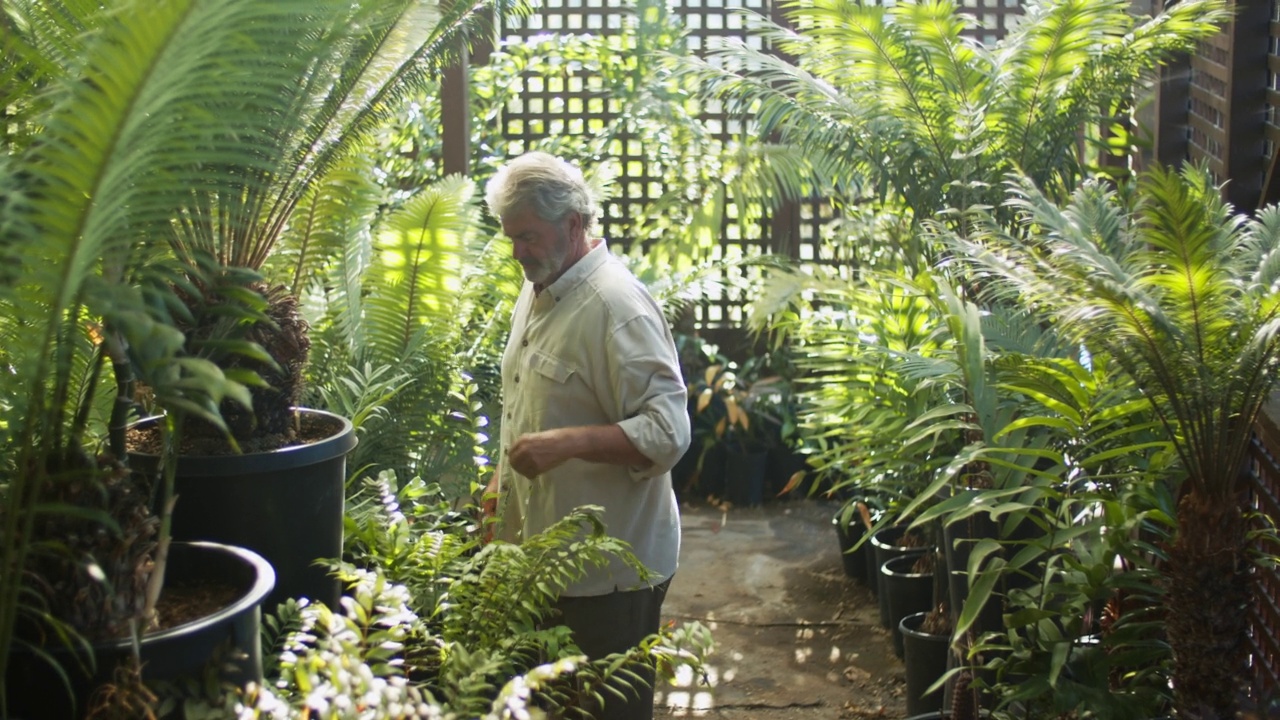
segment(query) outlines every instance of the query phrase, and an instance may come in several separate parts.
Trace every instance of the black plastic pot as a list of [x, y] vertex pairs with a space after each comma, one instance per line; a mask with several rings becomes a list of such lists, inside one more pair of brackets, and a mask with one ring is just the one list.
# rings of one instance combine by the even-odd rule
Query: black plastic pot
[[867, 543], [857, 544], [865, 536], [866, 528], [856, 515], [848, 521], [844, 521], [844, 511], [836, 513], [831, 520], [837, 534], [843, 569], [846, 576], [862, 584], [867, 584], [868, 580], [866, 571], [867, 565], [866, 557], [869, 553]]
[[[973, 515], [963, 520], [946, 526], [943, 530], [943, 546], [945, 562], [948, 570], [948, 589], [954, 613], [957, 617], [969, 594], [969, 584], [968, 563], [972, 548], [983, 538], [999, 538], [999, 529], [987, 515]], [[975, 632], [998, 631], [1002, 626], [1002, 608], [998, 598], [993, 596], [982, 608], [974, 625]]]
[[727, 500], [740, 507], [750, 507], [759, 506], [762, 502], [766, 471], [767, 452], [763, 450], [757, 451], [743, 451], [730, 449], [726, 452], [725, 480]]
[[903, 638], [899, 629], [900, 622], [905, 616], [928, 611], [933, 605], [933, 572], [921, 573], [913, 571], [913, 566], [924, 556], [925, 552], [897, 556], [885, 562], [881, 569], [884, 591], [884, 605], [887, 610], [887, 616], [882, 619], [892, 631], [895, 651], [899, 657], [904, 657]]
[[704, 498], [709, 496], [724, 497], [726, 492], [726, 448], [721, 444], [717, 443], [708, 447], [702, 457], [701, 465], [695, 486], [697, 496]]
[[[264, 604], [269, 612], [286, 599], [306, 597], [336, 609], [342, 586], [315, 560], [340, 558], [342, 551], [346, 456], [358, 442], [349, 420], [323, 411], [299, 409], [298, 413], [331, 420], [336, 433], [319, 442], [266, 452], [219, 456], [180, 456], [175, 485], [177, 500], [173, 514], [172, 537], [182, 540], [208, 540], [250, 548], [267, 559], [276, 571], [277, 585]], [[157, 478], [158, 456], [130, 453], [131, 466]]]
[[[187, 679], [200, 681], [210, 660], [216, 660], [221, 680], [237, 685], [263, 680], [260, 635], [261, 604], [274, 586], [275, 572], [265, 559], [248, 549], [208, 542], [175, 543], [171, 546], [165, 580], [168, 587], [190, 582], [216, 582], [235, 586], [242, 591], [237, 600], [210, 616], [143, 636], [140, 646], [143, 680], [148, 683]], [[20, 643], [12, 648], [6, 679], [10, 718], [62, 720], [83, 717], [88, 700], [97, 687], [111, 680], [116, 667], [130, 659], [133, 643], [129, 638], [93, 644], [93, 661], [82, 651], [72, 651], [60, 645], [41, 649], [55, 660], [66, 674], [70, 693], [55, 668]]]
[[771, 448], [768, 452], [766, 464], [767, 468], [765, 486], [766, 499], [771, 498], [783, 500], [804, 497], [806, 480], [802, 480], [789, 492], [785, 494], [780, 494], [788, 485], [792, 477], [795, 473], [807, 470], [806, 457], [785, 446]]
[[905, 670], [906, 711], [909, 716], [930, 712], [941, 712], [943, 708], [943, 688], [938, 689], [926, 695], [925, 691], [946, 673], [947, 667], [949, 636], [922, 633], [919, 629], [928, 612], [912, 613], [902, 618], [897, 627], [903, 640], [903, 659]]
[[871, 546], [874, 565], [872, 571], [875, 580], [880, 612], [880, 622], [884, 628], [891, 629], [888, 599], [883, 574], [881, 570], [885, 563], [896, 557], [907, 555], [919, 555], [924, 553], [927, 548], [914, 546], [903, 546], [896, 544], [906, 531], [904, 527], [888, 527], [875, 532], [868, 541]]

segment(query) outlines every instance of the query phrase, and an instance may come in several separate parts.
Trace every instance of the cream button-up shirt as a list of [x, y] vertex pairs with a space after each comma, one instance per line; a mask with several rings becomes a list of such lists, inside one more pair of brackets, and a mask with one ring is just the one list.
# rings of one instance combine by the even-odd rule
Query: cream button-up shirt
[[[500, 537], [517, 541], [540, 532], [580, 505], [600, 505], [608, 534], [629, 543], [639, 561], [655, 574], [654, 584], [675, 574], [680, 543], [679, 514], [669, 472], [690, 443], [687, 396], [671, 332], [659, 307], [641, 284], [599, 239], [589, 252], [538, 294], [527, 280], [514, 307], [511, 331], [502, 361], [503, 410], [500, 435], [503, 452], [523, 434], [563, 427], [617, 424], [640, 453], [653, 462], [647, 469], [572, 460], [534, 478], [523, 477], [502, 461], [499, 466], [502, 503]], [[616, 560], [565, 590], [566, 596], [590, 596], [644, 587], [635, 572]]]

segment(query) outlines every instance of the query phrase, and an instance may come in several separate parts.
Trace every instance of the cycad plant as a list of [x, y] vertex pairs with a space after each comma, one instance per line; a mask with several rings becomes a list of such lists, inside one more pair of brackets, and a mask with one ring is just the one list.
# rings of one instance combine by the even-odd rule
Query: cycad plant
[[[1176, 2], [1155, 18], [1136, 16], [1126, 0], [1032, 0], [1022, 4], [1023, 15], [998, 42], [988, 45], [971, 38], [981, 27], [956, 2], [925, 0], [880, 4], [850, 0], [786, 3], [787, 27], [750, 15], [747, 22], [766, 40], [767, 52], [742, 44], [730, 45], [710, 62], [692, 67], [711, 97], [729, 102], [758, 124], [759, 131], [801, 148], [822, 178], [845, 202], [869, 198], [888, 208], [904, 208], [917, 223], [954, 208], [1001, 205], [1002, 181], [1008, 172], [1024, 171], [1042, 190], [1069, 192], [1097, 159], [1100, 145], [1091, 142], [1089, 154], [1080, 153], [1081, 140], [1099, 140], [1099, 127], [1125, 111], [1142, 76], [1211, 33], [1224, 16], [1219, 0]], [[902, 259], [913, 268], [933, 252], [914, 234], [903, 245]]]
[[[136, 620], [139, 607], [122, 592], [146, 575], [150, 536], [133, 532], [133, 518], [111, 507], [79, 507], [68, 497], [102, 498], [102, 486], [125, 481], [123, 429], [135, 399], [133, 382], [146, 383], [157, 407], [173, 416], [199, 416], [223, 433], [220, 407], [227, 398], [250, 405], [247, 385], [258, 383], [248, 372], [221, 369], [208, 358], [258, 354], [259, 368], [296, 367], [297, 357], [265, 358], [249, 344], [198, 331], [192, 307], [205, 307], [225, 327], [252, 325], [255, 301], [237, 282], [252, 275], [286, 227], [301, 231], [292, 213], [300, 197], [362, 137], [404, 88], [430, 74], [489, 5], [456, 5], [442, 13], [424, 2], [331, 2], [312, 0], [128, 0], [121, 2], [9, 2], [4, 6], [0, 93], [5, 112], [0, 161], [0, 273], [3, 378], [0, 382], [0, 515], [0, 676], [5, 668], [18, 617], [46, 623], [47, 637], [68, 638], [91, 631], [62, 624], [40, 591], [114, 604]], [[32, 534], [50, 516], [75, 517], [87, 525], [76, 534], [102, 542], [92, 552]], [[34, 573], [36, 552], [61, 553], [73, 583]], [[146, 514], [149, 497], [128, 506]]]
[[[220, 168], [208, 159], [251, 161], [256, 141], [268, 136], [271, 123], [249, 111], [260, 95], [271, 95], [297, 79], [260, 64], [239, 49], [246, 44], [272, 44], [271, 24], [301, 22], [305, 14], [299, 3], [170, 3], [124, 3], [108, 14], [93, 4], [8, 3], [4, 66], [8, 130], [0, 172], [4, 236], [2, 264], [10, 275], [0, 286], [3, 379], [0, 383], [0, 516], [0, 678], [9, 661], [15, 628], [21, 622], [24, 643], [74, 643], [144, 627], [142, 591], [147, 582], [155, 533], [148, 488], [137, 487], [124, 465], [123, 432], [135, 378], [149, 384], [159, 405], [218, 418], [212, 410], [227, 396], [248, 400], [245, 388], [207, 361], [183, 354], [183, 335], [173, 327], [181, 305], [175, 293], [186, 273], [167, 250], [166, 235], [192, 188], [218, 183]], [[237, 96], [245, 115], [214, 111], [220, 101]], [[226, 77], [240, 78], [255, 75], [254, 92], [242, 93]]]
[[[308, 326], [300, 315], [296, 288], [309, 273], [308, 264], [324, 257], [315, 246], [351, 239], [346, 233], [359, 229], [350, 210], [357, 210], [362, 200], [360, 179], [348, 177], [353, 167], [346, 163], [411, 92], [433, 84], [442, 68], [456, 56], [472, 32], [515, 5], [506, 1], [442, 4], [420, 0], [396, 1], [340, 3], [292, 26], [277, 27], [276, 32], [299, 46], [290, 55], [277, 58], [266, 49], [266, 61], [290, 63], [297, 81], [271, 99], [270, 106], [255, 110], [274, 119], [270, 144], [259, 148], [253, 162], [228, 162], [223, 168], [223, 184], [193, 189], [187, 202], [178, 211], [170, 238], [175, 254], [194, 265], [200, 257], [213, 257], [215, 266], [236, 274], [259, 273], [285, 237], [291, 247], [292, 275], [283, 282], [252, 282], [247, 288], [267, 298], [261, 322], [230, 327], [217, 313], [195, 313], [187, 337], [219, 340], [228, 336], [252, 340], [270, 356], [253, 359], [217, 355], [215, 342], [205, 346], [218, 362], [250, 369], [265, 381], [253, 391], [251, 416], [228, 406], [222, 412], [235, 437], [292, 436], [293, 407], [299, 402], [309, 347]], [[209, 296], [243, 292], [232, 283], [212, 287], [193, 284], [189, 305], [199, 309]], [[332, 172], [339, 176], [336, 182], [325, 182]], [[339, 213], [318, 212], [326, 205]], [[232, 100], [227, 112], [238, 112]], [[233, 81], [251, 83], [247, 76]]]
[[1178, 716], [1196, 718], [1234, 718], [1247, 650], [1247, 612], [1252, 599], [1247, 539], [1249, 528], [1241, 503], [1248, 484], [1245, 465], [1252, 427], [1266, 398], [1275, 387], [1280, 356], [1280, 209], [1268, 208], [1252, 219], [1233, 215], [1204, 171], [1189, 169], [1180, 174], [1159, 169], [1142, 177], [1134, 193], [1116, 192], [1101, 184], [1087, 184], [1060, 208], [1022, 179], [1011, 207], [1022, 221], [1015, 233], [990, 225], [972, 240], [952, 236], [950, 244], [995, 291], [1024, 304], [1096, 355], [1104, 354], [1134, 379], [1173, 444], [1181, 467], [1168, 481], [1178, 485], [1177, 533], [1167, 559], [1167, 635], [1174, 655], [1173, 688]]

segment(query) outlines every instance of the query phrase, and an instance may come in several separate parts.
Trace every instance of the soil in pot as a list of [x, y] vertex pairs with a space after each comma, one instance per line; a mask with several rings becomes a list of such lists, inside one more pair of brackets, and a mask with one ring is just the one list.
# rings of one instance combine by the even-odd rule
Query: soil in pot
[[[210, 661], [217, 660], [218, 674], [223, 681], [237, 685], [262, 679], [260, 632], [261, 603], [276, 581], [273, 569], [260, 555], [244, 549], [207, 542], [172, 544], [165, 585], [180, 588], [199, 587], [201, 579], [213, 580], [213, 587], [232, 588], [232, 601], [214, 612], [180, 624], [148, 633], [141, 643], [142, 682], [149, 683], [202, 678]], [[71, 686], [70, 695], [61, 674], [26, 646], [14, 645], [6, 678], [10, 718], [63, 720], [82, 717], [95, 690], [116, 679], [116, 669], [131, 662], [134, 641], [128, 638], [93, 643], [93, 659], [57, 644], [41, 650], [57, 660]], [[192, 592], [179, 590], [168, 601], [167, 615], [191, 611]]]
[[[277, 574], [276, 588], [263, 604], [270, 613], [286, 599], [305, 597], [336, 608], [342, 587], [325, 567], [314, 564], [317, 559], [339, 558], [342, 551], [346, 456], [357, 441], [350, 422], [338, 416], [316, 410], [298, 410], [301, 437], [320, 436], [319, 440], [276, 450], [235, 455], [181, 455], [178, 460], [172, 528], [175, 540], [208, 540], [249, 548], [269, 560]], [[130, 451], [130, 465], [156, 482], [160, 456], [146, 453], [137, 444]], [[143, 420], [131, 432], [140, 444], [155, 423]]]

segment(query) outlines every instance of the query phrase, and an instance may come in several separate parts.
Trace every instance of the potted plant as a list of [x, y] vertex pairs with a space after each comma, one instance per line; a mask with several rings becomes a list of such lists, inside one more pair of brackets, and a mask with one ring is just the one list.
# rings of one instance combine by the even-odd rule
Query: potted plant
[[[299, 406], [311, 340], [294, 289], [279, 280], [304, 275], [315, 252], [274, 257], [278, 245], [306, 248], [320, 232], [319, 195], [339, 191], [341, 183], [326, 184], [330, 174], [376, 130], [375, 120], [408, 89], [426, 86], [461, 46], [461, 39], [474, 24], [485, 22], [488, 5], [456, 7], [435, 16], [416, 1], [392, 2], [331, 3], [320, 16], [278, 28], [278, 41], [260, 49], [260, 61], [294, 77], [295, 81], [271, 94], [248, 94], [236, 109], [246, 124], [271, 124], [252, 155], [228, 157], [215, 181], [192, 188], [185, 202], [173, 209], [175, 221], [167, 234], [171, 251], [192, 272], [179, 278], [185, 354], [205, 358], [239, 378], [251, 378], [249, 404], [223, 402], [217, 410], [226, 427], [194, 417], [187, 424], [176, 480], [179, 502], [173, 510], [174, 537], [228, 541], [258, 550], [275, 565], [280, 579], [270, 601], [303, 596], [333, 604], [338, 600], [341, 584], [314, 560], [341, 555], [346, 456], [357, 440], [350, 420]], [[153, 426], [145, 422], [134, 428], [133, 460], [142, 470], [154, 473], [157, 466]], [[224, 311], [229, 301], [252, 308], [253, 320], [229, 322]]]
[[[0, 384], [3, 531], [0, 536], [0, 675], [5, 703], [33, 690], [12, 673], [63, 660], [57, 696], [39, 697], [42, 709], [53, 707], [67, 691], [82, 709], [89, 686], [113, 672], [108, 653], [139, 646], [144, 660], [154, 649], [192, 635], [190, 625], [147, 635], [159, 612], [168, 536], [151, 511], [153, 490], [125, 466], [124, 434], [135, 380], [146, 381], [159, 405], [218, 420], [213, 410], [225, 397], [247, 398], [245, 385], [206, 361], [180, 353], [183, 336], [175, 327], [175, 279], [183, 270], [169, 252], [164, 235], [191, 189], [209, 180], [209, 166], [193, 158], [193, 137], [207, 143], [205, 159], [250, 146], [255, 128], [226, 113], [207, 111], [239, 90], [226, 82], [219, 92], [184, 75], [192, 67], [212, 67], [239, 78], [257, 65], [237, 49], [243, 41], [267, 43], [272, 19], [287, 22], [298, 17], [286, 7], [260, 12], [230, 3], [207, 3], [197, 8], [133, 3], [107, 11], [83, 5], [75, 18], [38, 4], [6, 9], [15, 32], [6, 36], [7, 59], [26, 81], [6, 87], [5, 106], [12, 109], [0, 177], [6, 282], [1, 284], [4, 380]], [[256, 658], [258, 606], [271, 584], [271, 573], [250, 563], [232, 600], [237, 620], [225, 615], [196, 625], [219, 629], [204, 650], [230, 639], [251, 658]], [[172, 577], [211, 574], [219, 560], [198, 559], [183, 545], [173, 550]], [[141, 680], [169, 671], [191, 672], [194, 663], [161, 661], [141, 667]], [[259, 88], [270, 94], [281, 76], [263, 72]], [[15, 648], [34, 653], [35, 660], [16, 660]], [[148, 22], [127, 22], [133, 12]]]
[[[709, 365], [689, 383], [691, 410], [694, 429], [695, 445], [701, 440], [701, 471], [702, 489], [709, 494], [729, 500], [740, 507], [758, 505], [763, 501], [766, 472], [767, 445], [765, 439], [769, 431], [765, 417], [758, 412], [757, 403], [774, 380], [770, 378], [752, 381], [751, 376], [758, 362], [753, 359], [741, 366], [734, 362], [720, 357], [721, 361]], [[712, 474], [719, 464], [724, 476], [716, 479]]]
[[900, 620], [898, 627], [903, 643], [902, 657], [904, 666], [906, 710], [908, 716], [915, 716], [928, 712], [941, 711], [943, 703], [943, 689], [935, 687], [947, 672], [952, 632], [950, 611], [944, 602], [930, 609], [907, 615]]
[[1135, 381], [1173, 448], [1179, 464], [1160, 481], [1176, 488], [1176, 532], [1162, 569], [1168, 581], [1166, 630], [1173, 657], [1174, 706], [1179, 715], [1201, 718], [1235, 717], [1238, 683], [1244, 672], [1248, 607], [1252, 599], [1247, 541], [1248, 527], [1241, 501], [1247, 479], [1244, 463], [1254, 420], [1275, 386], [1280, 355], [1280, 296], [1276, 292], [1275, 250], [1280, 243], [1276, 208], [1264, 209], [1256, 219], [1234, 216], [1204, 170], [1172, 171], [1157, 169], [1143, 176], [1134, 191], [1122, 193], [1097, 183], [1086, 184], [1061, 208], [1022, 180], [1012, 203], [1022, 220], [1017, 233], [988, 223], [972, 238], [951, 237], [951, 244], [986, 282], [1021, 302], [1095, 354], [1107, 356]]
[[880, 568], [884, 591], [883, 606], [886, 610], [885, 626], [891, 633], [895, 653], [901, 658], [904, 652], [904, 638], [899, 626], [905, 617], [928, 610], [935, 605], [935, 577], [938, 573], [940, 563], [937, 549], [930, 547], [919, 553], [912, 553], [890, 558]]

